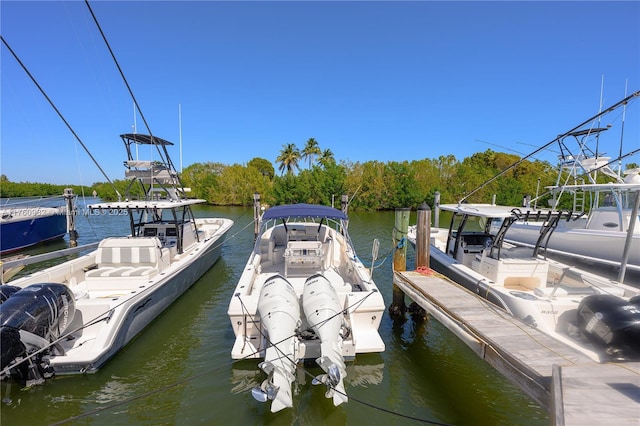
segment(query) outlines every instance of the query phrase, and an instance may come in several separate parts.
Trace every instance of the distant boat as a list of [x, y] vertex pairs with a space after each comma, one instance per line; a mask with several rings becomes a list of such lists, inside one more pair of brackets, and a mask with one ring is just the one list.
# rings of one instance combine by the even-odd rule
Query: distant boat
[[0, 208], [0, 255], [21, 250], [45, 242], [63, 238], [67, 231], [66, 207], [47, 207], [18, 205], [12, 206], [5, 205]]
[[588, 153], [585, 141], [586, 136], [597, 136], [607, 128], [597, 128], [573, 132], [566, 135], [576, 138], [579, 142], [579, 153], [573, 153], [567, 150], [567, 145], [562, 141], [564, 148], [561, 155], [556, 185], [548, 188], [554, 196], [551, 201], [552, 209], [534, 209], [529, 205], [521, 209], [525, 219], [514, 224], [506, 236], [506, 240], [516, 244], [535, 247], [548, 216], [558, 211], [561, 200], [570, 199], [572, 216], [557, 223], [554, 229], [542, 243], [542, 247], [548, 252], [562, 255], [593, 263], [619, 267], [624, 258], [625, 248], [628, 244], [626, 263], [628, 269], [640, 271], [640, 218], [637, 210], [633, 216], [633, 205], [640, 190], [640, 167], [617, 172], [610, 167], [614, 162], [610, 157]]
[[[479, 189], [533, 155], [552, 146], [559, 150], [558, 171], [555, 184], [547, 187], [548, 191], [533, 198], [526, 197], [522, 207], [517, 206], [521, 219], [511, 225], [504, 240], [517, 245], [533, 248], [551, 256], [555, 254], [590, 263], [611, 266], [640, 271], [640, 218], [637, 205], [640, 192], [640, 168], [622, 169], [622, 160], [640, 152], [636, 137], [629, 149], [623, 149], [622, 138], [626, 109], [632, 106], [637, 107], [640, 90], [628, 96], [524, 157], [466, 196], [463, 202]], [[605, 131], [610, 131], [611, 125], [599, 128], [598, 123], [608, 114], [622, 110], [621, 139], [618, 146], [608, 146], [619, 155], [613, 157], [603, 154]], [[540, 200], [550, 195], [549, 206], [542, 206]], [[563, 220], [557, 220], [562, 213]]]
[[[137, 187], [141, 196], [136, 200], [128, 189], [126, 200], [88, 205], [90, 211], [129, 215], [130, 235], [102, 239], [96, 251], [10, 282], [10, 286], [0, 293], [8, 295], [0, 306], [0, 340], [1, 355], [0, 378], [10, 377], [28, 384], [37, 384], [54, 374], [94, 373], [100, 368], [200, 278], [219, 258], [225, 237], [234, 221], [224, 218], [196, 218], [191, 207], [206, 201], [187, 198], [165, 148], [172, 143], [160, 138], [137, 134], [123, 134], [122, 138], [127, 151], [126, 176], [130, 183], [129, 189]], [[137, 161], [132, 155], [131, 145], [144, 145], [159, 149], [162, 159], [154, 161]]]
[[327, 206], [305, 204], [273, 206], [262, 214], [260, 231], [255, 245], [231, 298], [228, 313], [236, 339], [230, 353], [233, 359], [263, 359], [259, 366], [268, 376], [261, 386], [253, 389], [253, 397], [262, 402], [271, 401], [271, 411], [276, 412], [293, 405], [292, 390], [297, 362], [306, 359], [313, 359], [327, 373], [315, 378], [314, 384], [324, 383], [327, 387], [326, 397], [331, 398], [336, 406], [348, 401], [343, 382], [346, 373], [345, 360], [352, 360], [359, 353], [384, 352], [385, 346], [378, 330], [385, 308], [384, 301], [370, 273], [358, 259], [347, 231], [347, 215], [341, 211]]

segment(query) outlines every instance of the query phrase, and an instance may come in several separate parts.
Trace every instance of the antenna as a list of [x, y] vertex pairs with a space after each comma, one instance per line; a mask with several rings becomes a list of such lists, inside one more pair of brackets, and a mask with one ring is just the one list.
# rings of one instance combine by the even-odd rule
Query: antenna
[[[600, 100], [598, 113], [601, 114], [602, 110], [603, 102], [604, 78], [604, 73], [601, 78]], [[599, 131], [596, 135], [596, 143], [595, 156], [596, 160], [598, 159], [599, 155], [599, 137], [600, 133]], [[602, 115], [599, 115], [598, 120], [598, 126], [596, 127], [600, 128], [601, 119]], [[593, 176], [597, 177], [597, 173]]]
[[181, 104], [178, 105], [179, 121], [179, 141], [180, 161], [180, 172], [181, 174], [183, 170], [182, 161], [182, 140], [181, 121]]
[[[133, 132], [134, 136], [137, 132], [137, 128], [136, 117], [137, 116], [136, 111], [136, 106], [134, 101], [133, 103]], [[136, 161], [139, 160], [138, 151], [138, 145], [137, 143], [135, 147], [136, 149]]]
[[[622, 120], [621, 125], [621, 129], [620, 142], [618, 162], [618, 178], [622, 177], [621, 176], [622, 168], [622, 158], [623, 146], [622, 148], [623, 142], [624, 128], [626, 113], [626, 108], [627, 104], [625, 103], [623, 106]], [[625, 80], [625, 97], [626, 97], [628, 85], [628, 80], [629, 79]]]

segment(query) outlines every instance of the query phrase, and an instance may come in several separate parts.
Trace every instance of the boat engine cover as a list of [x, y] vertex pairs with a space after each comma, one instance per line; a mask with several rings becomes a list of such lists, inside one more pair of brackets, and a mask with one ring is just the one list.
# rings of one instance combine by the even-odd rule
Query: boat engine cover
[[640, 306], [631, 303], [619, 297], [605, 294], [586, 296], [579, 304], [577, 315], [578, 327], [591, 342], [598, 345], [630, 350], [640, 354]]
[[21, 289], [20, 287], [5, 284], [1, 284], [3, 285], [0, 285], [0, 304], [6, 301], [12, 295]]
[[15, 357], [25, 351], [25, 344], [21, 341], [20, 332], [23, 331], [38, 336], [49, 342], [56, 340], [62, 335], [72, 321], [75, 313], [75, 301], [72, 293], [65, 285], [56, 283], [33, 284], [16, 292], [0, 306], [0, 345], [2, 353], [1, 360], [1, 367], [5, 368]]

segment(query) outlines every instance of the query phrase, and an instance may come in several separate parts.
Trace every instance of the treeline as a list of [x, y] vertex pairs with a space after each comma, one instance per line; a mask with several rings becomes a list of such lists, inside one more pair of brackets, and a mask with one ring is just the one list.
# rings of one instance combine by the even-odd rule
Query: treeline
[[[316, 161], [295, 173], [293, 169], [283, 168], [283, 175], [276, 175], [272, 163], [266, 159], [254, 158], [246, 164], [196, 163], [184, 169], [181, 175], [183, 186], [191, 188], [190, 197], [205, 199], [211, 205], [227, 205], [252, 206], [254, 193], [260, 193], [262, 202], [271, 205], [291, 203], [311, 203], [331, 205], [333, 200], [338, 205], [342, 194], [347, 194], [351, 199], [350, 209], [371, 210], [389, 210], [401, 207], [416, 207], [425, 202], [432, 206], [436, 191], [440, 193], [442, 203], [457, 202], [472, 191], [520, 159], [519, 156], [486, 150], [459, 161], [452, 155], [432, 159], [398, 162], [369, 161], [364, 163], [354, 162]], [[490, 203], [495, 193], [497, 204], [520, 206], [524, 196], [544, 192], [544, 187], [555, 183], [556, 169], [547, 162], [525, 161], [473, 194], [467, 201]], [[95, 189], [102, 198], [112, 198], [116, 195], [109, 184], [95, 184]], [[127, 185], [127, 181], [114, 181], [121, 195]]]
[[72, 188], [75, 194], [82, 194], [83, 189], [86, 194], [87, 188], [79, 185], [59, 185], [44, 183], [20, 182], [13, 182], [9, 180], [5, 174], [0, 175], [0, 198], [38, 197], [62, 196], [66, 188]]
[[[190, 187], [189, 197], [201, 198], [213, 205], [227, 205], [252, 206], [254, 193], [259, 193], [263, 203], [271, 205], [290, 203], [310, 203], [330, 205], [334, 199], [337, 206], [342, 194], [347, 194], [351, 200], [350, 209], [363, 210], [388, 210], [403, 207], [415, 208], [424, 202], [432, 206], [436, 191], [440, 193], [442, 203], [455, 203], [521, 158], [515, 155], [486, 150], [459, 161], [452, 155], [431, 159], [397, 162], [336, 162], [322, 157], [295, 172], [293, 168], [280, 168], [287, 173], [277, 176], [271, 162], [261, 158], [255, 158], [245, 164], [195, 163], [184, 169], [180, 177], [184, 187]], [[547, 162], [525, 161], [475, 192], [467, 201], [490, 203], [495, 193], [497, 204], [520, 206], [524, 196], [544, 192], [544, 187], [555, 183], [556, 169]], [[9, 195], [9, 191], [18, 188], [25, 190], [33, 185], [41, 185], [53, 194], [62, 193], [63, 186], [40, 184], [12, 183], [2, 180], [2, 196], [17, 196], [14, 191]], [[116, 193], [109, 183], [96, 183], [88, 191], [96, 190], [100, 198], [107, 199], [116, 199]], [[129, 183], [125, 180], [115, 180], [114, 185], [123, 196]]]

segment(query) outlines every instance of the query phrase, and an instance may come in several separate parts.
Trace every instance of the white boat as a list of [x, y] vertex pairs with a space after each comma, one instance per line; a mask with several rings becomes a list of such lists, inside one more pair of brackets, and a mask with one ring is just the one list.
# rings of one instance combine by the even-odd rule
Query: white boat
[[228, 313], [235, 336], [235, 341], [231, 353], [233, 359], [263, 359], [259, 366], [269, 376], [252, 394], [261, 402], [272, 401], [271, 411], [275, 412], [293, 405], [291, 388], [298, 362], [305, 359], [315, 360], [325, 373], [314, 380], [314, 384], [323, 383], [328, 387], [326, 395], [336, 406], [348, 400], [343, 381], [346, 374], [345, 360], [352, 360], [359, 353], [383, 352], [386, 346], [377, 331], [385, 308], [384, 301], [368, 270], [357, 257], [347, 231], [347, 216], [342, 211], [326, 206], [303, 204], [274, 206], [264, 212], [255, 245], [229, 304]]
[[550, 187], [552, 209], [541, 209], [533, 208], [530, 201], [521, 209], [525, 219], [512, 225], [505, 239], [515, 244], [534, 247], [540, 236], [548, 217], [562, 210], [562, 200], [569, 198], [568, 207], [572, 215], [558, 222], [555, 227], [541, 243], [541, 247], [552, 253], [570, 257], [591, 263], [619, 267], [624, 259], [627, 269], [640, 271], [640, 218], [637, 211], [633, 214], [633, 206], [637, 195], [640, 191], [640, 168], [634, 168], [623, 171], [613, 169], [611, 157], [587, 153], [585, 136], [597, 136], [608, 128], [599, 128], [568, 133], [567, 137], [574, 137], [578, 141], [579, 153], [574, 155], [568, 149], [564, 138], [558, 142], [564, 147], [560, 156], [559, 171], [556, 184]]
[[[530, 248], [514, 246], [503, 241], [511, 225], [523, 217], [517, 212], [505, 207], [485, 204], [445, 204], [438, 207], [453, 214], [449, 229], [439, 229], [430, 235], [430, 266], [459, 284], [500, 307], [518, 319], [579, 350], [597, 361], [640, 359], [640, 290], [538, 255]], [[415, 245], [416, 226], [409, 228], [408, 240]]]
[[[547, 187], [548, 191], [533, 198], [526, 196], [521, 209], [523, 219], [513, 224], [506, 235], [506, 241], [522, 246], [541, 249], [550, 256], [559, 255], [592, 264], [603, 265], [620, 269], [619, 280], [623, 281], [625, 269], [640, 271], [640, 218], [638, 214], [638, 206], [640, 190], [640, 168], [623, 169], [622, 160], [631, 157], [640, 151], [636, 140], [630, 149], [623, 150], [622, 133], [627, 108], [636, 107], [640, 92], [635, 92], [529, 154], [466, 196], [462, 202], [485, 185], [519, 164], [527, 158], [552, 146], [558, 150], [559, 166], [555, 184]], [[609, 149], [619, 154], [615, 157], [607, 156], [603, 153], [608, 132], [612, 127], [612, 123], [603, 128], [598, 125], [608, 114], [618, 113], [621, 108], [625, 108], [614, 120], [622, 116], [621, 135], [614, 138], [616, 145], [609, 143]], [[564, 220], [557, 220], [560, 212], [565, 212]], [[541, 205], [546, 198], [550, 206]]]
[[[29, 384], [39, 383], [54, 374], [93, 373], [101, 367], [171, 304], [210, 268], [219, 257], [225, 237], [233, 222], [224, 218], [195, 218], [191, 207], [205, 200], [187, 199], [167, 152], [168, 140], [140, 134], [121, 135], [127, 151], [126, 176], [130, 181], [126, 200], [88, 205], [89, 209], [97, 214], [129, 215], [131, 227], [130, 236], [104, 238], [95, 250], [90, 253], [10, 282], [11, 287], [3, 286], [4, 301], [0, 305], [0, 331], [2, 354], [1, 377], [11, 377]], [[157, 150], [162, 161], [139, 161], [133, 159], [132, 146], [145, 145]], [[136, 186], [141, 199], [133, 199], [129, 192]]]

